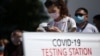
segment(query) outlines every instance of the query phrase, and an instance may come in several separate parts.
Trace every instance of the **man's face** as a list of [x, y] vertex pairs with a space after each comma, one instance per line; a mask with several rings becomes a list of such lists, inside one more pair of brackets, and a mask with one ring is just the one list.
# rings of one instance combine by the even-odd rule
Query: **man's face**
[[11, 39], [14, 45], [20, 45], [22, 40], [22, 32], [14, 32], [16, 33], [12, 35]]
[[22, 32], [16, 32], [16, 33], [15, 37], [20, 38], [22, 37]]
[[77, 12], [74, 14], [79, 14], [79, 15], [84, 17], [84, 21], [87, 21], [88, 20], [88, 16], [84, 10], [81, 10]]

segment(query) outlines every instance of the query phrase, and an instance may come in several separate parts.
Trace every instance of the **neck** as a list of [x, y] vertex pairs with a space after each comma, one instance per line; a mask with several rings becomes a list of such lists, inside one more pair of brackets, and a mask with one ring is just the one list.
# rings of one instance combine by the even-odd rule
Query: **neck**
[[87, 23], [87, 22], [84, 22], [77, 25], [81, 28], [83, 28]]
[[63, 17], [59, 17], [53, 21], [57, 22], [60, 21], [62, 18]]

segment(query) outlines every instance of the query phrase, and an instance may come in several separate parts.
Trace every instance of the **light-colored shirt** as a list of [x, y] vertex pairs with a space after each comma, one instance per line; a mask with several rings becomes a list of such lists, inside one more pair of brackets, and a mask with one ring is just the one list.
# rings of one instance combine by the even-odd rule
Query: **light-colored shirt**
[[97, 28], [93, 25], [89, 23], [87, 23], [86, 27], [83, 29], [82, 29], [78, 27], [77, 28], [77, 32], [81, 32], [88, 33], [98, 33], [98, 32]]
[[56, 22], [53, 20], [48, 23], [49, 28], [50, 27], [54, 27], [54, 26], [59, 28], [62, 32], [71, 32], [72, 27], [73, 28], [76, 28], [76, 23], [74, 19], [70, 17], [66, 17], [61, 20], [57, 22]]

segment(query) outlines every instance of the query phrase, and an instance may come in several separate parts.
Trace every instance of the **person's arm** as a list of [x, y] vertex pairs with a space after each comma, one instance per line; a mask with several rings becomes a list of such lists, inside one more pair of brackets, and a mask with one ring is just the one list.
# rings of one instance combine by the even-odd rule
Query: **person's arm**
[[53, 27], [49, 28], [49, 31], [52, 32], [63, 32], [57, 27]]
[[69, 31], [74, 32], [76, 32], [76, 27], [77, 29], [76, 24], [76, 23], [74, 19], [72, 18], [70, 18], [71, 30]]
[[45, 28], [43, 28], [48, 26], [48, 23], [44, 22], [40, 24], [36, 31], [39, 32], [46, 32]]
[[71, 32], [76, 32], [76, 28], [72, 28]]

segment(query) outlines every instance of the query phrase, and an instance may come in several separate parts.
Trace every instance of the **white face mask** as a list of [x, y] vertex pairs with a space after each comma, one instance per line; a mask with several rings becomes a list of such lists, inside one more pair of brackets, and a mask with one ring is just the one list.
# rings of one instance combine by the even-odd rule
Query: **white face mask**
[[56, 19], [61, 15], [58, 13], [51, 13], [49, 14], [51, 18]]

